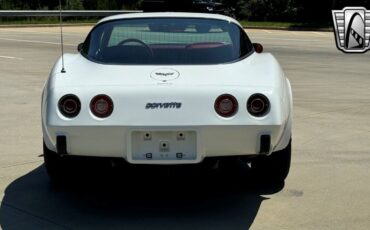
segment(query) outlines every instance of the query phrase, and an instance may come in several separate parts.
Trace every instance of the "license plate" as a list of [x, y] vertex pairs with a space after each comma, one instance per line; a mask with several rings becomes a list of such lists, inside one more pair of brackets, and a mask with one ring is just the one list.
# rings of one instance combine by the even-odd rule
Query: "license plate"
[[132, 134], [131, 142], [132, 160], [143, 160], [147, 161], [154, 160], [195, 160], [197, 156], [196, 155], [196, 131], [133, 131]]

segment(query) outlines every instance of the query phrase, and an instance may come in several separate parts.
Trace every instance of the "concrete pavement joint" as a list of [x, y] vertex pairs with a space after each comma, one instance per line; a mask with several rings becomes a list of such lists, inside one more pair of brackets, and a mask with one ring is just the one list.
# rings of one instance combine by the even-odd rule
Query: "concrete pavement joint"
[[48, 219], [42, 216], [37, 215], [31, 212], [17, 207], [3, 201], [1, 201], [1, 206], [3, 206], [3, 205], [9, 208], [17, 211], [32, 217], [36, 218], [40, 220], [51, 224], [65, 229], [71, 229], [67, 227], [54, 221]]
[[36, 161], [32, 161], [20, 163], [9, 165], [1, 167], [2, 169], [7, 168], [19, 166], [21, 166], [29, 164], [38, 163], [42, 163], [43, 161], [44, 160], [40, 160]]
[[23, 58], [14, 57], [10, 56], [0, 56], [0, 58], [7, 59], [12, 59], [19, 60], [23, 60]]
[[[50, 42], [44, 41], [28, 40], [15, 39], [5, 38], [1, 38], [0, 36], [0, 40], [9, 41], [19, 42], [32, 43], [41, 44], [56, 45], [60, 45], [60, 42]], [[66, 46], [74, 46], [76, 45], [65, 43], [63, 44]]]

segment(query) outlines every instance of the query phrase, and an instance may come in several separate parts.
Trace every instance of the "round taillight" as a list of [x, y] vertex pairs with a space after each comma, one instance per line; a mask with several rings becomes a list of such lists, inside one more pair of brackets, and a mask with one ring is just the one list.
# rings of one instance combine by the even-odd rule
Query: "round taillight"
[[259, 43], [253, 43], [253, 46], [256, 53], [262, 53], [263, 51], [263, 46]]
[[79, 113], [81, 108], [81, 104], [80, 101], [77, 96], [70, 94], [64, 96], [59, 100], [58, 104], [59, 110], [65, 117], [71, 118], [76, 117]]
[[109, 96], [105, 95], [97, 95], [91, 100], [90, 105], [90, 109], [92, 113], [96, 116], [100, 118], [105, 118], [111, 115], [113, 111], [113, 102], [112, 100]]
[[250, 114], [257, 117], [261, 117], [265, 115], [269, 112], [270, 106], [269, 100], [268, 99], [265, 95], [261, 94], [253, 94], [248, 100], [247, 105], [247, 109]]
[[217, 113], [221, 116], [226, 117], [230, 117], [234, 115], [237, 111], [238, 107], [238, 103], [235, 97], [231, 95], [227, 94], [223, 94], [217, 98], [215, 102], [214, 107]]

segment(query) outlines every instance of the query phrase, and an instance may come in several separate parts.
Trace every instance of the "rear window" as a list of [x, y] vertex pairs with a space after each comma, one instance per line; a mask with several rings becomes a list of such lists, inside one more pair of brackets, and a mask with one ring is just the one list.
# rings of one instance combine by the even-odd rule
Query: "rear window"
[[83, 47], [82, 54], [92, 61], [108, 64], [136, 64], [141, 65], [156, 64], [160, 65], [169, 64], [216, 64], [225, 63], [237, 60], [246, 56], [253, 52], [252, 44], [244, 31], [238, 25], [221, 20], [209, 19], [177, 18], [152, 18], [150, 19], [126, 19], [106, 22], [95, 27], [86, 40]]

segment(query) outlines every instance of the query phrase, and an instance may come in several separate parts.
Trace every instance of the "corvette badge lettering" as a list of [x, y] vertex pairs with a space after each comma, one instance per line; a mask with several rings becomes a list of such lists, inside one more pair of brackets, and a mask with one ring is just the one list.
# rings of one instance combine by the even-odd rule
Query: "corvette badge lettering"
[[170, 103], [147, 103], [145, 109], [180, 109], [182, 105], [182, 103], [176, 102], [172, 102]]

